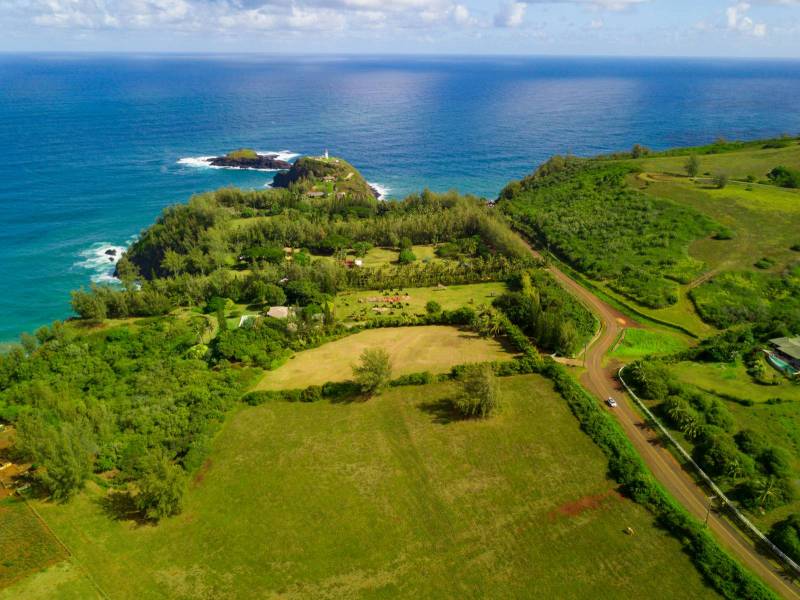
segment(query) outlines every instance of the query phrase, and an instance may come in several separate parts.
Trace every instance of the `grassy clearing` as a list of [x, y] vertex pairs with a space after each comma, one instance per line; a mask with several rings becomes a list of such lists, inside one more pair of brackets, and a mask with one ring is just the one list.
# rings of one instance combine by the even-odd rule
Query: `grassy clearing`
[[[425, 314], [425, 307], [428, 301], [433, 300], [440, 304], [443, 309], [452, 310], [469, 305], [477, 307], [483, 304], [489, 304], [506, 290], [505, 283], [493, 282], [476, 284], [448, 286], [444, 288], [433, 287], [413, 288], [403, 288], [397, 295], [404, 297], [401, 306], [380, 301], [376, 302], [369, 299], [382, 299], [388, 296], [384, 292], [375, 290], [352, 292], [344, 292], [337, 295], [335, 305], [337, 318], [344, 321], [363, 321], [377, 318], [383, 315], [395, 316]], [[395, 296], [390, 292], [389, 297]]]
[[687, 294], [688, 286], [682, 285], [677, 287], [678, 292], [677, 301], [674, 305], [665, 308], [657, 309], [643, 306], [611, 289], [605, 283], [596, 283], [597, 287], [610, 297], [623, 305], [633, 306], [637, 311], [652, 319], [681, 327], [699, 337], [705, 337], [714, 334], [717, 330], [712, 326], [702, 321]]
[[[792, 168], [800, 168], [800, 145], [795, 141], [785, 148], [771, 149], [756, 148], [717, 154], [711, 154], [699, 156], [700, 166], [700, 173], [708, 172], [712, 173], [723, 172], [736, 179], [744, 179], [750, 174], [759, 179], [766, 178], [766, 174], [779, 164]], [[636, 161], [644, 171], [680, 174], [685, 174], [686, 155], [679, 156], [647, 158]]]
[[54, 538], [42, 525], [23, 501], [15, 498], [8, 498], [0, 501], [0, 588], [6, 587], [14, 582], [66, 558], [66, 553]]
[[357, 363], [360, 355], [365, 348], [383, 347], [390, 355], [395, 376], [414, 372], [429, 371], [433, 373], [445, 372], [457, 364], [508, 359], [512, 358], [498, 341], [482, 338], [474, 333], [447, 326], [422, 326], [418, 327], [384, 328], [367, 330], [324, 345], [320, 347], [295, 354], [286, 364], [264, 375], [256, 389], [281, 389], [303, 387], [314, 384], [322, 384], [329, 381], [344, 381], [352, 378], [352, 365]]
[[[110, 520], [100, 506], [100, 491], [94, 488], [67, 506], [41, 504], [43, 514], [105, 589], [113, 590], [115, 598], [336, 598], [443, 598], [545, 598], [712, 597], [676, 541], [654, 526], [650, 513], [615, 494], [613, 484], [605, 478], [606, 459], [583, 432], [549, 382], [535, 375], [502, 380], [499, 388], [505, 411], [489, 421], [450, 421], [443, 402], [455, 392], [451, 383], [393, 390], [364, 403], [271, 403], [237, 412], [219, 436], [209, 462], [190, 489], [185, 513], [154, 528]], [[625, 535], [625, 527], [633, 527], [637, 535]]]
[[687, 344], [682, 337], [666, 332], [630, 328], [625, 330], [624, 336], [614, 349], [609, 355], [614, 358], [629, 360], [634, 360], [650, 355], [664, 355], [678, 352], [687, 348]]
[[703, 239], [695, 241], [690, 247], [690, 255], [707, 263], [710, 268], [716, 270], [755, 270], [754, 263], [762, 257], [773, 258], [777, 264], [773, 270], [779, 270], [789, 261], [797, 258], [797, 253], [790, 250], [800, 237], [800, 191], [755, 185], [749, 190], [746, 184], [732, 183], [722, 190], [710, 189], [706, 186], [694, 184], [685, 179], [669, 179], [651, 183], [647, 189], [649, 193], [693, 207], [707, 214], [730, 229], [735, 234], [732, 240]]
[[61, 600], [85, 600], [102, 598], [89, 580], [73, 562], [68, 559], [46, 568], [7, 588], [0, 589], [0, 600], [50, 600], [54, 598]]
[[746, 370], [743, 364], [680, 362], [670, 368], [680, 380], [693, 385], [705, 391], [719, 395], [724, 395], [740, 399], [761, 403], [777, 398], [791, 402], [800, 402], [800, 386], [783, 379], [779, 385], [764, 385], [756, 383]]

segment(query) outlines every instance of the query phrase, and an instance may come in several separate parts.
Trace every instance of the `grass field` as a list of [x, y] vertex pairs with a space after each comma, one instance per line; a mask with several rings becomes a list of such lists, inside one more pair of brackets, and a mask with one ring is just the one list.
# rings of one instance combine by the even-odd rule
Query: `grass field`
[[6, 498], [0, 502], [0, 588], [6, 587], [12, 583], [57, 562], [64, 560], [67, 556], [64, 550], [37, 519], [23, 501], [15, 498]]
[[[765, 256], [773, 261], [772, 271], [780, 273], [790, 262], [798, 260], [798, 253], [791, 250], [792, 245], [800, 243], [800, 190], [792, 190], [769, 185], [732, 181], [723, 189], [716, 189], [701, 177], [697, 182], [683, 176], [686, 156], [642, 159], [638, 162], [645, 173], [629, 178], [629, 183], [647, 193], [697, 210], [730, 229], [734, 237], [728, 241], [708, 237], [695, 240], [689, 247], [690, 256], [706, 264], [705, 278], [718, 272], [736, 270], [756, 270], [755, 263]], [[724, 172], [737, 179], [745, 179], [749, 174], [762, 181], [771, 169], [779, 165], [795, 168], [800, 167], [800, 145], [793, 143], [788, 147], [779, 149], [754, 149], [720, 154], [700, 156], [701, 172]], [[674, 306], [658, 310], [636, 307], [649, 316], [680, 325], [700, 336], [711, 335], [715, 329], [702, 322], [687, 294], [701, 280], [679, 287], [679, 300]]]
[[[800, 168], [800, 145], [795, 141], [785, 148], [771, 149], [756, 148], [724, 153], [704, 155], [698, 157], [700, 162], [700, 174], [707, 172], [713, 173], [723, 172], [736, 179], [743, 179], [752, 174], [758, 179], [766, 178], [766, 174], [779, 164], [795, 169]], [[673, 156], [667, 157], [644, 158], [637, 161], [644, 171], [670, 173], [684, 175], [685, 171], [686, 156]]]
[[780, 385], [764, 385], [756, 383], [748, 374], [745, 366], [741, 364], [681, 362], [671, 366], [671, 369], [680, 380], [693, 385], [705, 391], [760, 403], [776, 398], [791, 402], [800, 402], [800, 385], [793, 384], [782, 377]]
[[507, 290], [505, 284], [498, 282], [448, 286], [444, 288], [431, 287], [415, 288], [406, 288], [400, 291], [403, 298], [402, 306], [392, 305], [382, 302], [369, 301], [372, 299], [382, 299], [387, 295], [382, 292], [373, 290], [369, 291], [343, 292], [337, 295], [335, 305], [337, 318], [344, 321], [358, 322], [385, 316], [393, 316], [425, 314], [425, 307], [428, 301], [433, 300], [440, 304], [443, 309], [451, 310], [466, 306], [478, 307], [482, 304], [491, 304], [494, 299]]
[[330, 381], [344, 381], [352, 378], [352, 365], [357, 363], [363, 349], [380, 347], [386, 349], [391, 358], [394, 376], [423, 371], [435, 373], [445, 372], [457, 364], [508, 359], [512, 358], [498, 341], [482, 338], [474, 333], [447, 326], [412, 327], [370, 329], [315, 348], [295, 354], [288, 362], [274, 371], [266, 373], [258, 385], [257, 389], [279, 389], [303, 387], [314, 384], [318, 385]]
[[652, 516], [639, 506], [618, 496], [606, 475], [606, 459], [584, 433], [548, 381], [533, 375], [501, 380], [502, 414], [488, 421], [451, 421], [444, 401], [455, 393], [452, 383], [396, 389], [368, 401], [348, 404], [275, 402], [237, 412], [218, 436], [210, 459], [192, 484], [184, 513], [155, 527], [111, 520], [103, 510], [100, 490], [93, 488], [67, 506], [39, 504], [44, 516], [111, 597], [120, 599], [179, 598], [568, 598], [714, 598], [674, 539], [653, 525]]
[[664, 355], [673, 353], [683, 350], [688, 347], [685, 341], [679, 336], [664, 332], [660, 332], [643, 329], [628, 328], [624, 331], [624, 335], [609, 356], [620, 359], [633, 360], [650, 355]]
[[734, 237], [730, 240], [719, 240], [705, 239], [694, 242], [690, 248], [691, 255], [707, 264], [711, 270], [755, 270], [754, 263], [762, 257], [773, 258], [776, 263], [774, 270], [781, 270], [789, 260], [797, 260], [797, 253], [790, 250], [800, 237], [800, 191], [767, 186], [732, 183], [722, 190], [710, 189], [706, 186], [693, 184], [684, 178], [652, 182], [646, 191], [652, 194], [691, 206], [710, 216], [733, 231]]

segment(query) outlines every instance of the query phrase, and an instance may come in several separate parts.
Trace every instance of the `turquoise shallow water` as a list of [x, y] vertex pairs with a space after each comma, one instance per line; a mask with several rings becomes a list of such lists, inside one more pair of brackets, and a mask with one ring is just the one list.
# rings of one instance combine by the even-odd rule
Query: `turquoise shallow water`
[[122, 248], [168, 204], [183, 201], [192, 193], [227, 185], [262, 187], [272, 179], [269, 173], [201, 168], [188, 159], [217, 154], [241, 146], [296, 153], [320, 153], [325, 148], [352, 161], [370, 181], [389, 189], [389, 195], [398, 197], [426, 186], [436, 190], [457, 189], [493, 198], [508, 180], [523, 176], [553, 153], [593, 154], [627, 148], [637, 142], [658, 148], [708, 141], [720, 135], [735, 139], [800, 131], [800, 66], [799, 62], [586, 59], [322, 58], [127, 56], [0, 56], [0, 210], [0, 342], [12, 340], [21, 332], [69, 315], [69, 290], [108, 278], [112, 266], [104, 252], [108, 247]]

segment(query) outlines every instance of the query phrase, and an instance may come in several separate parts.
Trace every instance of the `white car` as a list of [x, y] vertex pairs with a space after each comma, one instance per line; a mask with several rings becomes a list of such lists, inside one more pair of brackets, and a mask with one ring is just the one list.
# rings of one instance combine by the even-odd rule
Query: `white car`
[[613, 397], [609, 397], [606, 401], [607, 405], [612, 408], [616, 408], [618, 406], [617, 402]]

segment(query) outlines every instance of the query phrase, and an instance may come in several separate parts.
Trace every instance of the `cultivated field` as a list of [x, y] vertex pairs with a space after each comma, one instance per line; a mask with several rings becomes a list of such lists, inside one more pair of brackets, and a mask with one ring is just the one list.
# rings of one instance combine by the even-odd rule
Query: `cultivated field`
[[0, 501], [0, 588], [4, 588], [14, 582], [66, 558], [66, 552], [35, 517], [33, 513], [21, 500], [14, 498], [7, 498]]
[[[336, 296], [336, 318], [346, 321], [362, 321], [383, 316], [395, 316], [425, 314], [427, 301], [434, 300], [445, 310], [452, 310], [466, 306], [478, 307], [483, 304], [490, 305], [495, 298], [507, 290], [505, 284], [497, 282], [439, 287], [405, 288], [401, 290], [393, 290], [388, 293], [374, 290], [351, 292], [342, 292]], [[399, 297], [400, 302], [387, 302], [395, 297]]]
[[608, 465], [602, 454], [583, 432], [549, 382], [534, 375], [501, 380], [502, 414], [485, 422], [453, 420], [445, 401], [456, 391], [451, 383], [396, 389], [366, 402], [334, 404], [325, 401], [311, 404], [275, 402], [237, 412], [217, 437], [211, 457], [191, 485], [184, 513], [155, 527], [108, 519], [102, 491], [95, 487], [68, 505], [39, 504], [44, 516], [112, 598], [393, 598], [713, 598], [675, 539], [654, 526], [649, 512], [619, 496], [604, 474]]
[[294, 388], [334, 381], [344, 381], [352, 378], [352, 365], [357, 363], [360, 355], [364, 349], [377, 347], [384, 348], [391, 356], [394, 376], [416, 372], [427, 371], [434, 373], [446, 372], [456, 364], [508, 359], [512, 358], [498, 341], [482, 338], [473, 332], [445, 326], [426, 326], [420, 327], [386, 328], [367, 330], [324, 345], [317, 348], [298, 353], [283, 366], [266, 374], [258, 385], [257, 389], [277, 389]]

